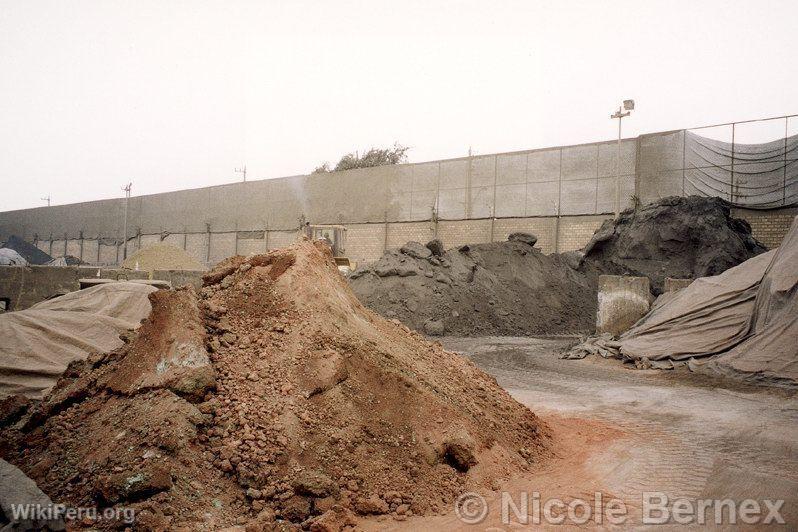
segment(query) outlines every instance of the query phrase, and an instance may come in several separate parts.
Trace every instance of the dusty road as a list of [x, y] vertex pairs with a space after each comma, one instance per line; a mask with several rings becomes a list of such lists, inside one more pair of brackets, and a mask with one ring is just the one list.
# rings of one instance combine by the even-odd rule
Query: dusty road
[[[672, 500], [685, 497], [697, 509], [697, 499], [731, 499], [738, 505], [746, 499], [756, 500], [764, 517], [768, 512], [764, 499], [785, 501], [779, 509], [787, 524], [767, 529], [798, 530], [798, 395], [790, 392], [752, 387], [680, 371], [634, 370], [616, 361], [593, 358], [566, 361], [558, 359], [558, 352], [570, 343], [569, 339], [499, 338], [446, 338], [443, 346], [469, 357], [515, 397], [547, 421], [554, 432], [557, 457], [542, 464], [539, 475], [511, 480], [494, 492], [481, 494], [487, 502], [487, 516], [477, 524], [468, 526], [454, 514], [432, 519], [380, 523], [377, 528], [508, 530], [528, 528], [511, 512], [503, 523], [501, 514], [500, 491], [506, 491], [517, 506], [526, 491], [531, 514], [535, 490], [539, 492], [541, 502], [555, 497], [567, 503], [575, 498], [593, 501], [598, 490], [604, 502], [613, 497], [623, 501], [628, 516], [623, 524], [613, 527], [604, 521], [598, 526], [594, 519], [578, 526], [533, 526], [530, 521], [529, 528], [610, 528], [662, 530], [684, 528], [671, 521], [671, 525], [642, 525], [642, 492], [663, 492]], [[723, 529], [740, 528], [739, 512], [736, 526], [730, 524], [727, 507], [720, 527], [714, 523], [714, 506], [704, 512], [707, 522], [698, 528]], [[764, 528], [759, 524], [745, 527], [752, 530]]]

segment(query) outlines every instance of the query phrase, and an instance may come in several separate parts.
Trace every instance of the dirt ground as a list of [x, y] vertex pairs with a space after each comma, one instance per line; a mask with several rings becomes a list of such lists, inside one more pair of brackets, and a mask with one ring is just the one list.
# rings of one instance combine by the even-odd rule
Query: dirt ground
[[[780, 511], [787, 524], [768, 528], [795, 530], [798, 522], [798, 394], [748, 386], [681, 371], [633, 370], [618, 361], [600, 359], [560, 360], [557, 354], [574, 340], [497, 337], [480, 338], [445, 338], [444, 347], [464, 354], [493, 376], [512, 396], [538, 413], [554, 429], [553, 440], [557, 456], [533, 475], [511, 480], [495, 492], [483, 492], [489, 510], [484, 521], [474, 525], [463, 524], [453, 511], [444, 516], [397, 523], [389, 521], [364, 523], [369, 530], [436, 530], [447, 529], [507, 530], [524, 528], [511, 512], [510, 523], [502, 523], [499, 492], [506, 489], [517, 505], [522, 491], [539, 492], [542, 502], [553, 496], [568, 501], [578, 497], [592, 500], [595, 492], [625, 501], [629, 516], [625, 528], [641, 529], [641, 492], [655, 491], [690, 499], [785, 500]], [[655, 530], [682, 529], [682, 525], [648, 525]], [[595, 521], [576, 528], [597, 528]], [[550, 526], [558, 531], [575, 527]]]

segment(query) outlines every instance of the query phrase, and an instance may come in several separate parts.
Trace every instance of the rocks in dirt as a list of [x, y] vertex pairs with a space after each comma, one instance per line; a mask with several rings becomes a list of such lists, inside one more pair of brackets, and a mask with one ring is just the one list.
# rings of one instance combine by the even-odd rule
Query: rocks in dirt
[[0, 401], [0, 428], [10, 426], [16, 423], [27, 411], [31, 405], [31, 401], [27, 397], [20, 395], [11, 395]]
[[338, 493], [338, 486], [327, 476], [319, 471], [311, 470], [307, 470], [300, 473], [292, 480], [291, 484], [295, 492], [300, 495], [317, 497], [321, 498]]
[[538, 240], [536, 236], [532, 234], [523, 232], [513, 232], [508, 237], [508, 241], [513, 242], [519, 242], [524, 243], [530, 246], [534, 246]]
[[172, 487], [172, 481], [169, 471], [161, 466], [148, 464], [139, 469], [121, 472], [99, 477], [97, 481], [96, 493], [99, 499], [105, 503], [112, 504], [123, 502], [133, 502], [150, 497], [157, 493], [168, 490]]
[[638, 208], [623, 211], [617, 220], [606, 220], [584, 249], [584, 263], [581, 268], [585, 271], [598, 270], [602, 273], [647, 276], [651, 281], [653, 294], [661, 294], [665, 277], [690, 279], [719, 274], [766, 250], [765, 246], [753, 238], [749, 224], [744, 220], [732, 218], [729, 204], [718, 198], [690, 197], [669, 197]]
[[328, 510], [312, 523], [310, 527], [311, 532], [338, 532], [347, 528], [356, 526], [357, 522], [355, 514], [350, 510], [339, 505], [335, 505], [329, 510]]
[[442, 320], [428, 320], [423, 324], [423, 329], [425, 333], [431, 336], [440, 336], [444, 335], [445, 331], [445, 326]]
[[717, 274], [763, 251], [764, 247], [754, 239], [746, 222], [731, 218], [729, 206], [717, 198], [675, 197], [623, 212], [618, 221], [607, 220], [595, 234], [585, 250], [545, 255], [536, 248], [537, 238], [534, 234], [519, 232], [511, 234], [506, 242], [464, 245], [455, 250], [439, 253], [441, 246], [429, 256], [418, 252], [419, 243], [409, 243], [400, 250], [388, 250], [373, 264], [362, 267], [349, 277], [353, 289], [364, 304], [386, 317], [397, 318], [411, 328], [432, 335], [445, 333], [458, 336], [592, 333], [595, 327], [598, 274], [645, 276], [650, 279], [653, 293], [660, 294], [665, 277], [690, 278]]
[[431, 253], [437, 257], [439, 257], [443, 255], [445, 251], [444, 246], [442, 241], [438, 239], [434, 239], [426, 243], [426, 247], [430, 250]]
[[291, 522], [300, 523], [306, 520], [311, 515], [311, 503], [308, 498], [301, 496], [292, 496], [285, 501], [282, 506], [281, 515], [283, 518]]
[[[509, 472], [527, 471], [535, 460], [549, 453], [547, 427], [472, 363], [431, 343], [398, 322], [388, 321], [365, 309], [339, 274], [328, 247], [304, 241], [289, 248], [254, 257], [228, 260], [206, 277], [199, 304], [188, 289], [154, 294], [152, 314], [131, 340], [117, 351], [76, 364], [65, 374], [39, 408], [35, 423], [21, 423], [26, 428], [0, 431], [0, 448], [58, 500], [77, 506], [97, 503], [135, 507], [153, 528], [189, 528], [201, 520], [216, 530], [235, 525], [251, 531], [289, 525], [328, 531], [352, 522], [355, 515], [391, 515], [398, 520], [430, 513], [465, 491], [490, 487]], [[203, 345], [214, 346], [206, 356], [214, 373], [214, 386], [202, 386], [189, 395], [173, 376], [193, 373]], [[463, 440], [444, 440], [441, 435], [462, 435]], [[396, 251], [410, 265], [419, 260]], [[479, 475], [468, 469], [479, 460]]]
[[465, 472], [478, 463], [475, 453], [475, 445], [473, 440], [467, 433], [458, 433], [455, 435], [451, 436], [444, 440], [441, 452], [442, 459], [460, 471]]
[[428, 248], [418, 242], [410, 241], [400, 248], [400, 252], [413, 258], [422, 259], [427, 259], [432, 255], [432, 251]]
[[390, 509], [388, 504], [383, 499], [376, 495], [370, 495], [372, 496], [358, 498], [355, 504], [355, 508], [359, 513], [368, 515], [369, 514], [384, 514], [388, 513]]
[[561, 252], [560, 256], [564, 263], [570, 268], [574, 270], [579, 270], [580, 266], [581, 266], [584, 259], [584, 253], [580, 250], [574, 250], [562, 253]]
[[215, 387], [215, 373], [205, 348], [205, 330], [193, 288], [189, 286], [171, 291], [158, 291], [150, 295], [152, 310], [150, 317], [144, 323], [138, 337], [127, 354], [104, 383], [107, 387], [119, 393], [131, 394], [144, 389], [165, 388], [194, 401], [200, 401], [207, 392]]

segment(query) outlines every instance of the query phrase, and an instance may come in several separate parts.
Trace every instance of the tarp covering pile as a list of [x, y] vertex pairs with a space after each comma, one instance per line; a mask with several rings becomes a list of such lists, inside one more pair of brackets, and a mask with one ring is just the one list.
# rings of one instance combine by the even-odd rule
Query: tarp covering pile
[[22, 311], [0, 314], [0, 399], [13, 394], [21, 394], [31, 398], [41, 398], [52, 386], [73, 360], [84, 359], [90, 354], [110, 351], [122, 345], [119, 334], [137, 327], [142, 319], [148, 316], [151, 309], [148, 295], [157, 288], [139, 283], [108, 283], [44, 301]]
[[12, 249], [8, 248], [0, 248], [0, 266], [27, 266], [28, 262], [16, 251]]
[[775, 385], [798, 386], [798, 219], [796, 219], [780, 248], [755, 257], [717, 276], [700, 278], [683, 290], [660, 297], [647, 315], [616, 340], [606, 337], [594, 338], [574, 348], [565, 358], [581, 358], [589, 353], [633, 361], [640, 367], [668, 368], [687, 363], [694, 371], [711, 371], [750, 381]]
[[26, 260], [29, 264], [36, 265], [42, 265], [52, 260], [52, 257], [45, 252], [36, 247], [35, 245], [15, 235], [11, 235], [2, 247], [14, 250]]

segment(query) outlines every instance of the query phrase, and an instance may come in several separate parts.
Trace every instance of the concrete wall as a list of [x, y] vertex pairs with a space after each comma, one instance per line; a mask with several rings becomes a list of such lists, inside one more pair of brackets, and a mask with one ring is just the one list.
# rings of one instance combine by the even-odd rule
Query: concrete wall
[[153, 272], [136, 271], [117, 269], [78, 267], [62, 267], [42, 266], [20, 267], [0, 266], [0, 299], [8, 301], [7, 310], [12, 311], [25, 309], [46, 299], [78, 290], [80, 286], [79, 279], [86, 278], [96, 278], [99, 270], [100, 278], [119, 280], [149, 279], [169, 281], [174, 287], [190, 284], [198, 290], [202, 284], [201, 276], [203, 272], [176, 270], [157, 270]]
[[[130, 198], [128, 210], [128, 255], [142, 246], [161, 241], [181, 247], [208, 266], [234, 253], [250, 254], [284, 246], [296, 239], [301, 222], [341, 224], [348, 226], [347, 253], [356, 262], [375, 260], [386, 247], [397, 247], [409, 240], [426, 241], [437, 236], [450, 248], [464, 243], [505, 239], [514, 230], [536, 233], [540, 247], [547, 252], [581, 249], [604, 219], [610, 218], [614, 209], [617, 142], [596, 143], [471, 157], [239, 183]], [[73, 254], [92, 264], [116, 264], [121, 257], [123, 198], [0, 213], [0, 241], [13, 233], [33, 242], [52, 255]], [[633, 194], [645, 203], [667, 196], [694, 193], [686, 179], [685, 132], [681, 130], [640, 136], [621, 142], [622, 207], [630, 206]], [[756, 236], [773, 247], [779, 243], [796, 208], [779, 211], [740, 211], [752, 224]]]

